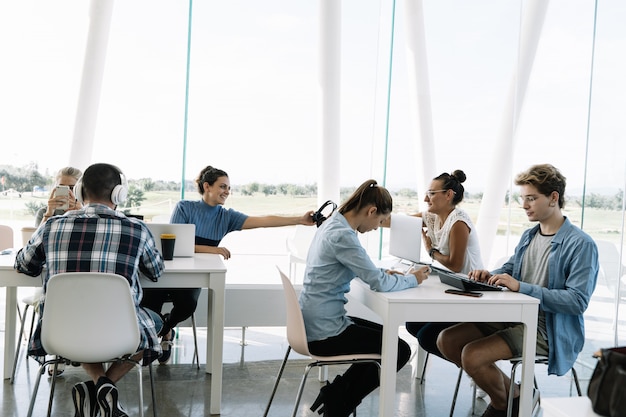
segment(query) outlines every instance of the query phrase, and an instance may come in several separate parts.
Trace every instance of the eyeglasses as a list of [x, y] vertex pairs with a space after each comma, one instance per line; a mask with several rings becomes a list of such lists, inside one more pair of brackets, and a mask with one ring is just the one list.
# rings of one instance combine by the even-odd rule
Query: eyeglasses
[[538, 195], [528, 195], [524, 196], [519, 196], [517, 199], [520, 205], [531, 204], [536, 201], [539, 197]]
[[442, 192], [446, 192], [449, 190], [445, 189], [443, 190], [428, 190], [426, 193], [426, 195], [430, 198], [431, 198], [437, 193]]

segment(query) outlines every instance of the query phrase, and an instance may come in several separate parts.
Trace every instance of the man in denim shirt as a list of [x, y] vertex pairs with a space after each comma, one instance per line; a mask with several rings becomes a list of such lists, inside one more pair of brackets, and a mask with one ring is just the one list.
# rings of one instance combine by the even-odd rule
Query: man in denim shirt
[[[540, 224], [524, 232], [514, 254], [502, 267], [491, 272], [484, 270], [471, 271], [469, 275], [475, 279], [506, 287], [511, 291], [527, 294], [540, 300], [537, 335], [536, 354], [548, 356], [548, 374], [564, 375], [573, 365], [585, 341], [583, 316], [595, 287], [599, 268], [597, 245], [588, 235], [574, 225], [561, 213], [564, 205], [565, 178], [555, 167], [546, 164], [534, 166], [517, 176], [516, 185], [520, 186], [520, 201], [529, 220]], [[437, 344], [444, 356], [463, 368], [490, 397], [491, 401], [483, 417], [505, 417], [508, 397], [509, 378], [494, 362], [522, 355], [523, 325], [519, 323], [463, 323], [445, 330], [440, 334]], [[515, 392], [513, 414], [517, 416], [519, 404], [519, 392]]]

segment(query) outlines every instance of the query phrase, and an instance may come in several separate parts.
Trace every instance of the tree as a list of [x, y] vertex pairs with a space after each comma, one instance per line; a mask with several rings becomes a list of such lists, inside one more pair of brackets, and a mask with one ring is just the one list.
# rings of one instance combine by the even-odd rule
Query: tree
[[139, 188], [135, 186], [130, 186], [129, 189], [127, 199], [123, 207], [128, 208], [137, 207], [141, 206], [141, 204], [145, 199], [144, 195], [144, 191]]

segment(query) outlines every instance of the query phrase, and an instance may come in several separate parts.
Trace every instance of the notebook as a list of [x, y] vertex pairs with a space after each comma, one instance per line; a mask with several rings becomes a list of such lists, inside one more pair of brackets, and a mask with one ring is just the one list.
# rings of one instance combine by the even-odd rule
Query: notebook
[[403, 214], [391, 214], [389, 254], [398, 258], [394, 265], [390, 268], [405, 273], [413, 266], [420, 263], [421, 248], [422, 240], [422, 218]]
[[151, 232], [156, 242], [157, 249], [161, 250], [161, 242], [160, 235], [166, 233], [177, 235], [174, 249], [174, 257], [190, 257], [194, 256], [195, 238], [195, 224], [181, 224], [159, 223], [148, 223], [146, 225]]
[[473, 280], [466, 275], [458, 273], [455, 273], [451, 271], [436, 267], [432, 267], [435, 272], [439, 275], [441, 282], [461, 290], [468, 291], [502, 291], [503, 287], [492, 285], [486, 283]]

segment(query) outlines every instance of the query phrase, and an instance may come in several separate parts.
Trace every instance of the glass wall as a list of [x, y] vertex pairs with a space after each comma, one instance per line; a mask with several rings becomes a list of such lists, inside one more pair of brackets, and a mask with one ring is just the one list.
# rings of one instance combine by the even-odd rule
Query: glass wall
[[[477, 222], [484, 190], [491, 180], [490, 168], [497, 160], [498, 141], [512, 141], [512, 164], [496, 175], [511, 177], [532, 164], [548, 162], [560, 168], [568, 180], [566, 215], [599, 242], [602, 269], [595, 294], [587, 314], [587, 354], [598, 347], [624, 342], [623, 286], [624, 192], [626, 185], [626, 130], [620, 118], [626, 107], [625, 59], [626, 41], [626, 6], [619, 0], [606, 0], [596, 3], [585, 0], [553, 0], [548, 4], [528, 83], [516, 119], [508, 104], [522, 92], [510, 88], [518, 80], [524, 16], [534, 2], [489, 0], [423, 0], [425, 59], [414, 59], [406, 2], [343, 0], [341, 12], [341, 166], [336, 174], [346, 191], [373, 177], [396, 193], [397, 211], [415, 212], [423, 209], [423, 193], [431, 177], [460, 168], [467, 174], [465, 208]], [[146, 198], [134, 211], [151, 217], [168, 215], [186, 182], [184, 198], [197, 198], [192, 180], [208, 164], [228, 171], [235, 190], [227, 204], [250, 214], [301, 213], [316, 207], [315, 184], [318, 180], [320, 135], [319, 72], [319, 3], [272, 0], [243, 0], [223, 2], [182, 2], [127, 0], [114, 3], [92, 160], [117, 163]], [[34, 0], [0, 4], [0, 36], [5, 65], [0, 70], [1, 151], [0, 172], [4, 178], [0, 200], [0, 222], [12, 224], [15, 230], [32, 223], [27, 204], [45, 204], [47, 192], [33, 192], [33, 184], [14, 180], [35, 170], [44, 176], [48, 187], [55, 170], [68, 163], [89, 22], [88, 2], [69, 0], [53, 3]], [[287, 270], [285, 240], [291, 229], [236, 232], [223, 241], [235, 253], [228, 271], [244, 271], [254, 262], [266, 262], [261, 279], [274, 281], [273, 265], [278, 263]], [[522, 231], [530, 226], [520, 206], [503, 201], [494, 249], [483, 256], [490, 267], [513, 250]], [[384, 255], [385, 233], [373, 233], [363, 239], [373, 256]], [[420, 145], [420, 126], [432, 123], [434, 150], [426, 155]], [[301, 190], [282, 195], [263, 185], [289, 184]], [[432, 116], [428, 120], [418, 117], [415, 100], [429, 104]], [[428, 96], [414, 85], [416, 70], [427, 80]], [[424, 163], [435, 168], [421, 182], [419, 171]], [[515, 118], [513, 132], [502, 132], [509, 119]]]

